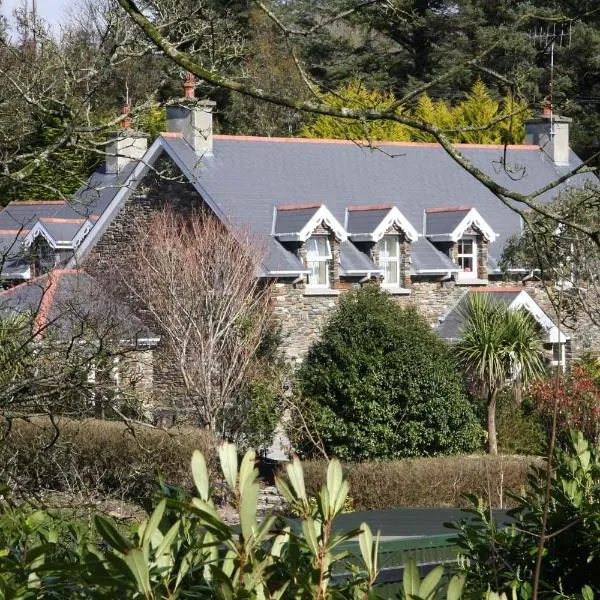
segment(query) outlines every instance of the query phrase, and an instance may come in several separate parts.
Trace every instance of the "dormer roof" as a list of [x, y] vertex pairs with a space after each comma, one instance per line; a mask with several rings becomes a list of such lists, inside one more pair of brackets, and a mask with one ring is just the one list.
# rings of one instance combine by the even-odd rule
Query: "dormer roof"
[[274, 208], [272, 234], [281, 242], [291, 241], [305, 242], [319, 226], [324, 225], [333, 232], [336, 238], [341, 241], [345, 241], [347, 237], [346, 231], [324, 204], [309, 204], [307, 205], [279, 205]]
[[476, 209], [470, 206], [460, 206], [458, 207], [451, 207], [429, 208], [425, 210], [424, 229], [424, 235], [432, 241], [448, 241], [455, 242], [459, 240], [469, 228], [474, 228], [482, 234], [488, 242], [493, 242], [497, 235]]
[[375, 205], [373, 206], [358, 206], [346, 208], [346, 229], [350, 238], [354, 241], [379, 241], [391, 227], [396, 227], [403, 231], [409, 241], [415, 241], [418, 237], [418, 233], [416, 230], [396, 206]]

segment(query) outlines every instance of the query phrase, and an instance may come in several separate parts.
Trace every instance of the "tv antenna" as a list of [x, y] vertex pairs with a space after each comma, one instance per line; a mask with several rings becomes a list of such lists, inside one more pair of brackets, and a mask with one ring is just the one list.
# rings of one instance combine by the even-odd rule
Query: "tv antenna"
[[555, 135], [553, 114], [554, 106], [553, 101], [554, 89], [555, 47], [563, 47], [570, 48], [572, 39], [572, 28], [571, 21], [561, 21], [563, 22], [541, 25], [539, 28], [536, 26], [530, 36], [536, 46], [540, 46], [543, 54], [548, 52], [550, 57], [550, 69], [549, 92], [545, 100], [544, 112], [549, 111], [550, 121], [550, 136]]

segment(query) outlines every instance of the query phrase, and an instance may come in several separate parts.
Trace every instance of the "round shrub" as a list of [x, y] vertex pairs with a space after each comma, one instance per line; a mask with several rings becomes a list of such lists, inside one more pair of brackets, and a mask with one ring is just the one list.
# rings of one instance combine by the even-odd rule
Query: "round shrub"
[[367, 285], [360, 289], [345, 294], [323, 329], [321, 339], [314, 343], [298, 373], [299, 392], [314, 417], [317, 430], [328, 452], [345, 460], [386, 459], [426, 455], [439, 455], [474, 451], [481, 446], [482, 431], [446, 343], [438, 337], [414, 307], [401, 307], [384, 291], [373, 285]]

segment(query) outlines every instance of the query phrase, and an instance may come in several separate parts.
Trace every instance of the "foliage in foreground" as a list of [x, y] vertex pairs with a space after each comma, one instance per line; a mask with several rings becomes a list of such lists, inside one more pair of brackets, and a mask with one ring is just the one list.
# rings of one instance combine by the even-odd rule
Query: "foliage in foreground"
[[[230, 528], [216, 512], [206, 461], [199, 451], [191, 457], [195, 496], [166, 489], [149, 518], [140, 524], [133, 533], [123, 532], [107, 519], [96, 516], [93, 529], [72, 523], [58, 514], [9, 505], [4, 498], [0, 507], [0, 597], [18, 600], [45, 598], [49, 599], [118, 598], [154, 600], [174, 600], [182, 598], [314, 600], [378, 600], [378, 534], [375, 538], [366, 523], [354, 531], [336, 532], [332, 522], [342, 510], [350, 489], [338, 460], [329, 463], [325, 483], [314, 499], [307, 494], [302, 466], [297, 458], [286, 467], [287, 476], [277, 479], [278, 489], [300, 518], [296, 523], [271, 515], [259, 523], [256, 518], [259, 489], [254, 451], [248, 451], [239, 465], [236, 446], [224, 442], [219, 451], [222, 474], [241, 525]], [[598, 504], [598, 455], [579, 434], [573, 434], [573, 450], [556, 454], [557, 467], [552, 479], [548, 534], [542, 572], [544, 597], [593, 599], [598, 590], [599, 509]], [[531, 565], [539, 531], [545, 472], [542, 468], [532, 472], [532, 492], [520, 498], [521, 506], [513, 512], [518, 523], [503, 530], [497, 529], [484, 509], [474, 510], [477, 521], [463, 526], [458, 542], [467, 558], [462, 562], [471, 577], [469, 597], [497, 600], [507, 597], [490, 592], [496, 585], [514, 598], [530, 598]], [[461, 599], [467, 573], [456, 574], [444, 585], [442, 566], [435, 567], [422, 581], [415, 563], [410, 561], [404, 570], [402, 600]], [[349, 554], [347, 542], [356, 537], [358, 554]]]
[[300, 392], [315, 419], [318, 432], [328, 453], [349, 461], [397, 458], [428, 455], [432, 456], [473, 451], [480, 447], [482, 432], [448, 348], [414, 307], [401, 307], [384, 291], [372, 284], [345, 294], [325, 325], [320, 339], [313, 344], [298, 373]]
[[[600, 592], [600, 455], [593, 445], [586, 441], [582, 433], [571, 431], [569, 448], [555, 450], [552, 470], [550, 476], [551, 483], [545, 545], [541, 571], [540, 597], [551, 598], [576, 595], [585, 584], [597, 596]], [[461, 524], [458, 541], [464, 558], [464, 568], [469, 574], [469, 588], [477, 592], [490, 588], [510, 595], [514, 591], [525, 600], [531, 597], [533, 576], [539, 539], [543, 523], [548, 466], [534, 467], [530, 475], [528, 489], [524, 494], [516, 497], [518, 507], [509, 512], [515, 519], [514, 523], [504, 528], [498, 527], [486, 506], [474, 497], [474, 521]]]
[[[192, 473], [196, 490], [195, 497], [164, 497], [157, 505], [150, 517], [131, 535], [126, 535], [105, 518], [96, 516], [95, 527], [102, 539], [101, 545], [91, 545], [88, 533], [71, 527], [63, 527], [60, 536], [55, 526], [57, 520], [40, 510], [24, 516], [18, 509], [4, 507], [0, 535], [0, 593], [3, 598], [116, 598], [173, 599], [190, 597], [227, 599], [240, 598], [306, 599], [313, 598], [379, 598], [374, 587], [378, 571], [378, 541], [364, 522], [360, 529], [341, 533], [333, 530], [333, 520], [341, 512], [349, 490], [339, 462], [331, 461], [326, 482], [313, 503], [306, 494], [301, 463], [296, 459], [287, 466], [287, 478], [277, 479], [278, 489], [300, 517], [300, 528], [271, 515], [259, 523], [256, 518], [259, 487], [254, 451], [248, 451], [239, 465], [236, 446], [223, 443], [219, 452], [222, 472], [240, 519], [239, 529], [227, 526], [218, 514], [213, 503], [207, 466], [202, 453], [196, 452], [192, 459]], [[432, 598], [440, 589], [443, 567], [438, 567], [421, 582], [415, 565], [411, 563], [404, 584], [407, 597]], [[465, 578], [457, 575], [449, 584], [447, 600], [458, 600]], [[350, 559], [342, 544], [357, 536], [361, 556]], [[66, 533], [73, 539], [64, 544]]]

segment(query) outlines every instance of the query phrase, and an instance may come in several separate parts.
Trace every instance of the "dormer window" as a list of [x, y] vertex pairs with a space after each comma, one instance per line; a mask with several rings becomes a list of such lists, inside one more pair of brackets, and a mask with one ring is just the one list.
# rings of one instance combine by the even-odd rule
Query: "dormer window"
[[400, 287], [400, 240], [399, 235], [384, 235], [377, 244], [377, 250], [379, 257], [379, 265], [383, 271], [383, 285], [389, 287]]
[[477, 278], [478, 274], [477, 269], [477, 242], [475, 236], [463, 236], [457, 243], [457, 262], [459, 266], [463, 271], [462, 277], [466, 278]]
[[330, 262], [332, 259], [332, 255], [330, 243], [328, 237], [324, 235], [315, 235], [306, 240], [306, 256], [307, 268], [311, 271], [308, 275], [308, 280], [307, 285], [311, 287], [329, 287], [330, 283], [329, 278]]

